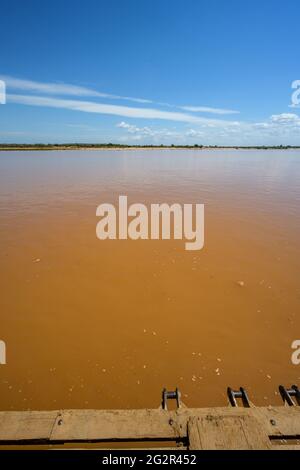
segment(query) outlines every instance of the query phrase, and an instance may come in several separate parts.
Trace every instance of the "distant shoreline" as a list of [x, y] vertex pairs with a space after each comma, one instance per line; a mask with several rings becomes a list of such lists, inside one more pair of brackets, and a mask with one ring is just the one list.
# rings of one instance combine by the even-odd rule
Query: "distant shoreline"
[[284, 145], [276, 146], [212, 146], [192, 145], [194, 146], [186, 145], [187, 146], [181, 145], [141, 145], [103, 144], [0, 144], [0, 151], [42, 151], [64, 150], [64, 151], [71, 150], [300, 150], [300, 146], [282, 146]]

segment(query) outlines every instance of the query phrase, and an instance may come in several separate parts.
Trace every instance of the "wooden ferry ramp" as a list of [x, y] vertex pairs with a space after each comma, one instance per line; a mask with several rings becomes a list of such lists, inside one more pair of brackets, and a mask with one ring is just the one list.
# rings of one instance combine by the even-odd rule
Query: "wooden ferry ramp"
[[[24, 447], [28, 448], [32, 446], [61, 447], [87, 448], [91, 445], [95, 448], [133, 448], [188, 449], [221, 450], [300, 449], [300, 392], [296, 385], [291, 388], [279, 387], [284, 403], [278, 407], [256, 407], [249, 401], [246, 389], [240, 388], [237, 392], [228, 388], [229, 407], [194, 409], [188, 408], [181, 402], [179, 389], [173, 392], [163, 391], [162, 403], [159, 409], [119, 410], [71, 410], [49, 411], [0, 411], [0, 447]], [[176, 408], [169, 411], [167, 405], [170, 399], [176, 401]], [[240, 401], [243, 406], [237, 406]]]

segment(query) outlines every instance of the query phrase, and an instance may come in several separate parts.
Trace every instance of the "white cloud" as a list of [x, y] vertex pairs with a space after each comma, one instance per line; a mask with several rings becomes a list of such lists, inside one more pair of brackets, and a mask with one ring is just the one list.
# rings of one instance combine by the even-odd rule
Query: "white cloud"
[[152, 101], [147, 99], [122, 96], [100, 92], [85, 87], [68, 84], [54, 83], [44, 83], [35, 81], [27, 80], [20, 79], [8, 76], [1, 76], [0, 78], [4, 81], [8, 89], [36, 92], [48, 94], [53, 95], [69, 95], [81, 97], [97, 97], [110, 99], [117, 100], [123, 100], [146, 104], [152, 103]]
[[159, 129], [154, 129], [147, 126], [141, 127], [136, 126], [123, 121], [116, 125], [116, 127], [121, 128], [127, 131], [127, 133], [134, 137], [134, 139], [140, 139], [144, 137], [150, 137], [154, 139], [163, 139], [171, 137], [176, 139], [181, 137], [182, 135], [180, 132], [168, 129], [163, 128]]
[[200, 112], [221, 115], [239, 114], [239, 111], [230, 110], [226, 109], [200, 106], [178, 106], [167, 103], [157, 102], [143, 98], [137, 98], [106, 93], [97, 91], [86, 87], [69, 84], [48, 82], [48, 83], [22, 79], [4, 75], [0, 75], [0, 79], [4, 81], [8, 89], [26, 91], [36, 93], [40, 93], [48, 95], [62, 95], [82, 97], [88, 97], [103, 98], [113, 100], [122, 100], [129, 101], [141, 104], [153, 104], [170, 108], [177, 108], [184, 111], [193, 112]]
[[239, 111], [232, 110], [219, 108], [206, 107], [202, 106], [182, 106], [181, 109], [186, 111], [193, 112], [199, 112], [215, 114], [220, 115], [224, 115], [239, 114]]
[[123, 121], [116, 125], [118, 126], [115, 127], [126, 129], [129, 133], [134, 134], [139, 133], [145, 135], [153, 135], [153, 131], [148, 127], [139, 127], [135, 125], [130, 124]]
[[115, 115], [125, 117], [147, 119], [156, 119], [192, 123], [215, 126], [231, 125], [236, 125], [236, 122], [216, 120], [190, 115], [186, 113], [177, 112], [173, 112], [150, 108], [140, 108], [86, 101], [72, 100], [31, 95], [7, 94], [7, 102], [33, 106], [50, 107], [92, 113]]
[[[140, 140], [146, 137], [151, 138], [151, 142], [162, 142], [167, 141], [171, 143], [178, 142], [186, 143], [194, 139], [201, 139], [206, 136], [204, 130], [190, 128], [190, 129], [179, 131], [175, 129], [167, 129], [165, 128], [155, 129], [151, 127], [139, 127], [135, 125], [130, 124], [126, 122], [122, 121], [116, 125], [116, 127], [124, 129], [130, 136], [131, 139], [136, 140]], [[128, 140], [128, 137], [124, 137]]]
[[279, 133], [296, 132], [300, 130], [300, 118], [298, 115], [289, 113], [283, 113], [281, 114], [273, 115], [266, 121], [253, 124], [253, 128], [267, 131], [270, 133], [275, 132]]
[[290, 113], [281, 113], [283, 114], [276, 115], [272, 115], [271, 117], [271, 121], [272, 123], [276, 123], [283, 124], [300, 126], [300, 118], [298, 115]]
[[162, 143], [169, 144], [173, 143], [182, 144], [192, 144], [196, 143], [206, 145], [275, 145], [300, 145], [300, 118], [298, 115], [284, 114], [272, 115], [267, 121], [258, 123], [236, 122], [231, 124], [225, 123], [221, 126], [211, 125], [201, 123], [188, 129], [184, 128], [180, 130], [159, 129], [155, 129], [148, 127], [140, 127], [123, 121], [116, 126], [125, 130], [126, 134], [121, 138], [125, 141], [132, 140], [138, 140], [145, 143]]
[[200, 130], [190, 129], [184, 133], [186, 137], [199, 138], [203, 138], [201, 137], [205, 136], [205, 132]]

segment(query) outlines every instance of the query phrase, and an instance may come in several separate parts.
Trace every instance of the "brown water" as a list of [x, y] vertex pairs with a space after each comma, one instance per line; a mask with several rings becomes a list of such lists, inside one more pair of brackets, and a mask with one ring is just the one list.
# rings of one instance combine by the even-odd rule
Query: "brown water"
[[[180, 388], [187, 406], [226, 405], [226, 386], [245, 386], [256, 404], [275, 404], [281, 402], [275, 392], [279, 382], [288, 385], [300, 382], [300, 367], [291, 364], [291, 342], [300, 338], [300, 290], [299, 281], [300, 259], [300, 153], [295, 151], [154, 151], [0, 152], [0, 309], [1, 319], [0, 338], [7, 344], [7, 365], [0, 365], [1, 409], [116, 408], [159, 406], [161, 388]], [[96, 207], [103, 202], [117, 203], [119, 194], [127, 194], [130, 202], [205, 203], [206, 247], [200, 252], [185, 252], [183, 241], [99, 241], [96, 237]]]

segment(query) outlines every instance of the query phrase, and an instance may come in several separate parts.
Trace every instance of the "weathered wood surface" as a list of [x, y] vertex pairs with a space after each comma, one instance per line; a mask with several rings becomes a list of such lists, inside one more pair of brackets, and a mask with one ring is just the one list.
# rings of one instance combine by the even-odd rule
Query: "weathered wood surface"
[[60, 440], [113, 440], [117, 439], [121, 440], [132, 439], [173, 439], [178, 437], [178, 433], [174, 427], [169, 424], [170, 417], [169, 413], [159, 410], [130, 410], [120, 411], [70, 410], [61, 412], [56, 421], [51, 434], [51, 440], [57, 441]]
[[268, 436], [264, 431], [259, 421], [253, 416], [246, 415], [242, 416], [216, 416], [206, 415], [208, 416], [194, 417], [190, 418], [188, 422], [188, 428], [189, 446], [190, 450], [200, 449], [207, 450], [255, 450], [271, 449], [271, 444]]
[[235, 408], [229, 407], [223, 408], [197, 409], [181, 408], [175, 411], [166, 411], [161, 409], [143, 410], [82, 410], [40, 411], [0, 412], [0, 444], [41, 443], [53, 444], [57, 443], [94, 441], [98, 442], [121, 441], [152, 441], [156, 440], [167, 441], [183, 441], [192, 449], [259, 449], [300, 447], [296, 445], [281, 445], [279, 440], [274, 446], [269, 437], [286, 439], [288, 444], [289, 439], [300, 440], [300, 407], [281, 407], [255, 408]]
[[0, 441], [17, 441], [26, 440], [30, 441], [41, 440], [48, 440], [51, 435], [52, 431], [58, 412], [56, 411], [30, 411], [18, 412], [11, 411], [7, 412], [0, 412]]

